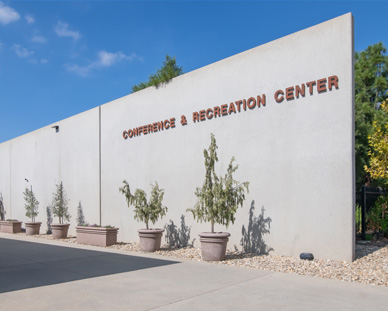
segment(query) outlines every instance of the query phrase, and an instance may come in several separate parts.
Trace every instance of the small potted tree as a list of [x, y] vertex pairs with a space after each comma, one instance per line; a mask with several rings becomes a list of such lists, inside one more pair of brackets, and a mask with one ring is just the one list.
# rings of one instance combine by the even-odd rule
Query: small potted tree
[[54, 216], [57, 216], [59, 220], [59, 223], [51, 224], [52, 232], [53, 239], [57, 239], [66, 238], [68, 232], [69, 224], [64, 224], [64, 220], [69, 221], [71, 216], [68, 212], [68, 200], [62, 182], [56, 185], [57, 189], [56, 193], [53, 194], [52, 209]]
[[147, 201], [147, 196], [144, 190], [140, 189], [136, 189], [134, 194], [131, 193], [128, 182], [124, 180], [124, 186], [118, 190], [125, 195], [128, 206], [129, 207], [131, 203], [134, 207], [134, 219], [145, 223], [146, 228], [138, 230], [141, 250], [145, 252], [153, 252], [160, 249], [162, 233], [163, 233], [164, 229], [150, 229], [149, 224], [150, 220], [154, 224], [157, 220], [165, 215], [167, 211], [167, 207], [162, 206], [162, 202], [164, 194], [164, 190], [160, 189], [157, 182], [152, 186], [151, 197], [149, 201]]
[[245, 191], [249, 192], [249, 182], [240, 183], [233, 179], [233, 174], [239, 167], [233, 165], [234, 157], [230, 161], [225, 177], [218, 176], [215, 171], [215, 165], [218, 160], [216, 140], [213, 134], [211, 134], [211, 143], [208, 150], [204, 149], [205, 166], [206, 172], [203, 186], [197, 188], [195, 194], [198, 200], [194, 208], [186, 210], [192, 212], [194, 218], [201, 222], [210, 222], [211, 228], [211, 232], [204, 232], [199, 234], [201, 245], [202, 258], [206, 261], [217, 261], [225, 259], [226, 249], [230, 234], [226, 232], [215, 232], [214, 225], [217, 224], [228, 226], [230, 223], [234, 223], [236, 210], [240, 206], [242, 206], [245, 199]]
[[31, 219], [31, 222], [25, 222], [26, 232], [27, 235], [34, 235], [39, 234], [41, 223], [42, 222], [37, 222], [36, 223], [35, 218], [38, 214], [39, 201], [36, 198], [31, 185], [31, 190], [29, 190], [26, 186], [24, 193], [25, 205], [26, 213], [25, 215]]

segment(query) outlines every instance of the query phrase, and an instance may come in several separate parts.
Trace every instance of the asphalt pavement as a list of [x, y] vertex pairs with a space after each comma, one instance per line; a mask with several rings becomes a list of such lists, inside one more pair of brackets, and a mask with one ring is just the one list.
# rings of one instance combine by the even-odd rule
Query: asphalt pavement
[[233, 267], [217, 264], [168, 258], [151, 254], [136, 253], [48, 240], [38, 240], [30, 237], [0, 233], [0, 310], [73, 310], [91, 310], [95, 311], [111, 309], [118, 310], [169, 310], [306, 310], [385, 310], [388, 305], [388, 288], [347, 282], [245, 268]]

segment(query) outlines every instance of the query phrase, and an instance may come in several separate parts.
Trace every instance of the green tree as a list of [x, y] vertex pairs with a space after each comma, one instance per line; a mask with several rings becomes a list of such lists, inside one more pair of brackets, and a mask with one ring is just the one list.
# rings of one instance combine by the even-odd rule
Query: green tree
[[136, 189], [134, 194], [131, 193], [130, 188], [128, 182], [125, 180], [123, 180], [124, 186], [118, 189], [126, 198], [127, 203], [129, 208], [131, 203], [134, 207], [134, 218], [139, 221], [144, 222], [146, 226], [146, 229], [149, 229], [149, 220], [154, 224], [160, 218], [166, 215], [168, 208], [162, 205], [164, 194], [164, 189], [160, 189], [157, 182], [155, 182], [155, 185], [151, 185], [152, 187], [151, 193], [151, 197], [149, 201], [147, 201], [147, 196], [144, 190], [140, 189]]
[[149, 76], [149, 80], [146, 82], [142, 82], [136, 85], [132, 86], [132, 92], [136, 92], [151, 86], [159, 87], [161, 85], [169, 82], [173, 78], [182, 74], [183, 73], [183, 69], [177, 65], [175, 57], [172, 58], [167, 54], [164, 62], [162, 68], [158, 69], [156, 73]]
[[30, 218], [32, 222], [35, 222], [35, 218], [38, 214], [38, 210], [39, 202], [36, 198], [31, 187], [31, 191], [27, 188], [26, 187], [24, 193], [25, 205], [26, 213], [25, 215]]
[[[383, 185], [384, 187], [388, 187], [388, 125], [387, 121], [383, 126], [377, 123], [379, 122], [374, 120], [373, 125], [373, 134], [368, 137], [369, 141], [370, 149], [368, 153], [370, 157], [369, 162], [369, 166], [365, 165], [365, 171], [368, 172], [373, 179], [379, 181], [379, 185]], [[386, 118], [388, 118], [388, 111], [387, 102], [383, 102], [381, 106], [381, 112], [384, 113]]]
[[357, 185], [364, 184], [366, 175], [365, 165], [369, 165], [369, 159], [368, 152], [370, 148], [368, 138], [373, 132], [373, 122], [383, 123], [387, 121], [383, 114], [378, 109], [378, 103], [382, 103], [386, 92], [388, 88], [388, 58], [385, 47], [381, 42], [370, 46], [365, 50], [361, 52], [356, 52], [355, 57], [355, 141], [356, 163], [356, 179]]
[[205, 179], [202, 188], [198, 187], [195, 193], [198, 199], [197, 203], [192, 209], [188, 209], [198, 221], [210, 222], [211, 226], [211, 232], [214, 233], [214, 224], [218, 224], [225, 225], [227, 228], [230, 223], [234, 223], [236, 210], [240, 206], [242, 207], [245, 198], [245, 191], [249, 192], [249, 182], [245, 182], [241, 183], [233, 179], [233, 173], [238, 169], [238, 165], [234, 166], [233, 163], [235, 159], [233, 156], [230, 162], [225, 177], [218, 176], [215, 171], [215, 165], [218, 161], [216, 140], [213, 134], [211, 134], [211, 143], [208, 149], [204, 149], [205, 167], [206, 168]]
[[62, 181], [61, 183], [56, 185], [57, 189], [56, 193], [53, 194], [53, 198], [52, 205], [53, 214], [59, 218], [59, 224], [63, 224], [64, 219], [65, 220], [69, 221], [71, 216], [68, 212], [68, 201], [63, 185]]

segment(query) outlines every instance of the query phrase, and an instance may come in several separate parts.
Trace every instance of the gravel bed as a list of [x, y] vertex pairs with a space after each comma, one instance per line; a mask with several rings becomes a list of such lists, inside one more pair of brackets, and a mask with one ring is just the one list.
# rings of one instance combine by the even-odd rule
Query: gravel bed
[[[316, 259], [309, 261], [296, 258], [270, 254], [271, 255], [259, 255], [228, 251], [224, 261], [216, 262], [212, 263], [219, 264], [279, 272], [288, 273], [341, 280], [341, 281], [354, 282], [382, 286], [388, 286], [388, 240], [384, 239], [379, 241], [369, 242], [365, 242], [361, 241], [356, 243], [356, 260], [351, 263], [340, 261]], [[161, 250], [154, 253], [164, 256], [186, 259], [197, 261], [202, 261], [200, 249], [191, 247], [176, 249], [169, 248], [165, 245]], [[125, 243], [121, 242], [106, 248], [137, 252], [141, 252], [138, 243]], [[61, 241], [72, 243], [77, 243], [75, 237], [69, 237], [66, 239], [61, 239]], [[52, 240], [51, 235], [42, 234], [33, 237]], [[25, 235], [25, 233], [19, 233], [19, 235]]]

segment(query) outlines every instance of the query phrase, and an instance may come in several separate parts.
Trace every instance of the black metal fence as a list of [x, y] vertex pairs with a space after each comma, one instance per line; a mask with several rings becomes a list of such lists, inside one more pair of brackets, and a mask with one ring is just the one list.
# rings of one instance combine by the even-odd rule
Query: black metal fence
[[360, 205], [361, 209], [361, 237], [364, 241], [366, 238], [366, 215], [371, 209], [374, 205], [379, 196], [388, 194], [386, 189], [363, 186], [362, 186], [360, 191], [356, 192], [356, 203]]

